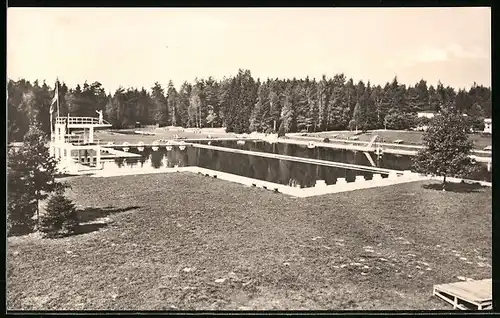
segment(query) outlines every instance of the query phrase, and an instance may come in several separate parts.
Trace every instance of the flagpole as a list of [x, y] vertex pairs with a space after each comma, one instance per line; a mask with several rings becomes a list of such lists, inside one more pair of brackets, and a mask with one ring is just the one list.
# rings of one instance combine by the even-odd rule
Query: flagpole
[[57, 99], [56, 101], [57, 103], [57, 116], [59, 117], [60, 114], [59, 109], [59, 94], [58, 87], [59, 85], [58, 78], [56, 78], [56, 91], [57, 97], [56, 95]]

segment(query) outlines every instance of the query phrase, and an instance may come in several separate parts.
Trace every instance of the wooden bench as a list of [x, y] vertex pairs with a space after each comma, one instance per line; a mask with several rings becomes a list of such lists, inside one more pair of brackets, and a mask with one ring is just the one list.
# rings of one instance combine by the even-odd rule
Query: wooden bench
[[448, 284], [434, 285], [433, 291], [433, 295], [438, 297], [453, 305], [453, 309], [468, 310], [470, 306], [478, 310], [488, 310], [492, 309], [492, 279], [486, 279], [482, 280], [476, 280], [452, 283]]

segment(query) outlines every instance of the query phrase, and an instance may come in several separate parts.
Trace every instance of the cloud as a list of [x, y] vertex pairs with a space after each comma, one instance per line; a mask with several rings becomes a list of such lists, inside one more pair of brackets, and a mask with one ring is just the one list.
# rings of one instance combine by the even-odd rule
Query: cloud
[[479, 47], [473, 47], [467, 48], [467, 49], [462, 46], [455, 44], [453, 44], [448, 47], [448, 52], [453, 56], [457, 58], [464, 59], [485, 59], [489, 58], [489, 54], [483, 49]]
[[413, 57], [414, 62], [421, 63], [433, 62], [440, 61], [445, 61], [449, 59], [449, 54], [448, 50], [436, 48], [428, 47], [424, 47], [426, 48], [423, 48], [415, 54], [414, 59]]
[[401, 54], [386, 62], [385, 65], [389, 67], [408, 67], [420, 64], [427, 63], [444, 62], [459, 59], [476, 60], [489, 58], [489, 54], [482, 48], [475, 46], [466, 48], [463, 46], [456, 44], [451, 44], [445, 47], [435, 47], [425, 46], [415, 51], [404, 54]]

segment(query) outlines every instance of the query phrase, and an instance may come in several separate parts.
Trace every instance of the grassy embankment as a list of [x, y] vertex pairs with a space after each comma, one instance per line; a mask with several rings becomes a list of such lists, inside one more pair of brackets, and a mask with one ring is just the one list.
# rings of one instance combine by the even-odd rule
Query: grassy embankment
[[[70, 180], [73, 187], [69, 196], [82, 207], [90, 206], [95, 210], [90, 218], [108, 215], [108, 226], [96, 231], [55, 240], [38, 239], [29, 237], [8, 238], [7, 273], [7, 309], [143, 309], [290, 309], [450, 309], [446, 303], [432, 296], [432, 285], [457, 281], [457, 275], [477, 279], [491, 278], [491, 187], [459, 192], [443, 192], [422, 187], [431, 182], [419, 182], [303, 199], [298, 199], [197, 175], [179, 173], [101, 178], [78, 177]], [[86, 225], [81, 231], [91, 231], [92, 225]]]
[[[385, 142], [391, 143], [397, 140], [403, 140], [403, 143], [407, 145], [423, 145], [422, 137], [424, 132], [410, 131], [396, 131], [386, 130], [388, 131], [378, 130], [358, 135], [359, 141], [370, 141], [374, 135], [378, 135], [385, 140]], [[341, 131], [343, 132], [331, 132], [309, 133], [308, 136], [314, 137], [329, 138], [333, 141], [333, 136], [337, 135], [336, 139], [346, 139], [355, 135], [355, 132]], [[492, 142], [491, 137], [487, 135], [483, 136], [479, 134], [469, 134], [474, 144], [474, 149], [481, 150], [488, 146], [491, 146]]]

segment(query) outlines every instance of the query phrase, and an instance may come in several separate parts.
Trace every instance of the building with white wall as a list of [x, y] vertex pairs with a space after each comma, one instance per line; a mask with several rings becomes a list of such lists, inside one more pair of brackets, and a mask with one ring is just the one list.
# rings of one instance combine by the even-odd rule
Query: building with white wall
[[484, 121], [484, 126], [485, 124], [483, 132], [486, 133], [487, 133], [491, 134], [492, 132], [492, 119], [490, 118], [485, 118]]
[[424, 112], [419, 112], [417, 113], [417, 117], [420, 118], [424, 117], [429, 118], [429, 119], [434, 117], [437, 114], [434, 112], [426, 111]]

